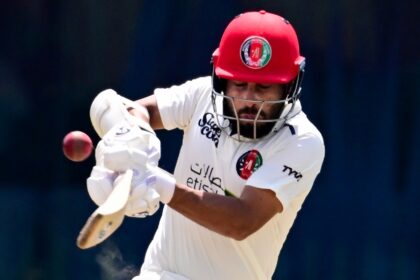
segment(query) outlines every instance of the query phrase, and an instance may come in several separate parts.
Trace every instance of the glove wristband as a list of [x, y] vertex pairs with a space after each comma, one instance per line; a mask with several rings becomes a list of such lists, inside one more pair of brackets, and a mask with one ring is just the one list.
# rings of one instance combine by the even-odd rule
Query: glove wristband
[[155, 184], [155, 188], [160, 195], [160, 201], [165, 204], [169, 203], [173, 196], [175, 190], [176, 182], [176, 181], [172, 174], [171, 174], [160, 168], [156, 167], [155, 171], [154, 172]]

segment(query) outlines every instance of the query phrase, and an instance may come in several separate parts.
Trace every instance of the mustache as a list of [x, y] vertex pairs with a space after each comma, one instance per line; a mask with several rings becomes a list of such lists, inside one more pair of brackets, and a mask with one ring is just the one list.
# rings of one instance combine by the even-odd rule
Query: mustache
[[[257, 108], [253, 107], [246, 107], [239, 110], [238, 110], [237, 114], [239, 115], [244, 114], [250, 114], [257, 115], [259, 110]], [[266, 116], [265, 112], [262, 109], [259, 115], [259, 118], [265, 118]]]

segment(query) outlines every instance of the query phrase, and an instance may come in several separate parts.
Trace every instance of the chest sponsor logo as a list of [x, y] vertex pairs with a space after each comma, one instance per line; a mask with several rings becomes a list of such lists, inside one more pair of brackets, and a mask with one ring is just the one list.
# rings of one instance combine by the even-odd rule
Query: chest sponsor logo
[[198, 124], [201, 129], [200, 131], [202, 135], [203, 135], [214, 142], [215, 146], [218, 147], [219, 141], [219, 139], [221, 135], [221, 130], [218, 125], [213, 114], [211, 113], [205, 113], [202, 118], [198, 121]]
[[261, 154], [256, 150], [250, 150], [245, 153], [239, 157], [239, 158], [236, 165], [236, 170], [239, 176], [243, 179], [248, 179], [252, 174], [254, 172], [263, 164], [263, 160]]
[[282, 171], [282, 172], [287, 174], [289, 176], [294, 176], [294, 177], [297, 181], [298, 183], [299, 181], [303, 176], [300, 172], [297, 171], [292, 169], [291, 167], [284, 165], [282, 166], [284, 167]]
[[186, 183], [187, 186], [194, 189], [201, 190], [212, 193], [224, 194], [224, 190], [222, 187], [222, 183], [221, 178], [214, 174], [214, 167], [207, 164], [201, 164], [195, 163], [190, 166], [191, 176], [188, 177]]

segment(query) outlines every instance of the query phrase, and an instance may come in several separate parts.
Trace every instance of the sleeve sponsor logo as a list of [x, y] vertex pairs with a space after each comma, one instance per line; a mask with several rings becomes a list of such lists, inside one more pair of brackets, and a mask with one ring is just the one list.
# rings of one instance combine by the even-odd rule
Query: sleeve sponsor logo
[[205, 113], [202, 118], [198, 121], [198, 124], [201, 128], [201, 134], [203, 135], [214, 142], [215, 146], [218, 147], [219, 141], [220, 135], [221, 137], [221, 130], [216, 122], [214, 117], [212, 113]]
[[243, 179], [247, 180], [252, 174], [254, 172], [263, 164], [263, 160], [261, 154], [256, 150], [250, 150], [245, 153], [239, 157], [239, 158], [236, 165], [236, 170], [239, 176]]
[[285, 173], [289, 176], [294, 176], [294, 177], [297, 181], [298, 183], [303, 176], [300, 172], [294, 170], [290, 167], [285, 165], [282, 166], [284, 167], [282, 171], [284, 173]]

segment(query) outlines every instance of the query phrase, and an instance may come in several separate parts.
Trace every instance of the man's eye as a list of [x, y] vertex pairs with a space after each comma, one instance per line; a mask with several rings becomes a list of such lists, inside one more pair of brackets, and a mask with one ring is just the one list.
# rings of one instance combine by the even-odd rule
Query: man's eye
[[259, 88], [263, 90], [266, 90], [270, 88], [272, 86], [270, 85], [258, 85]]

